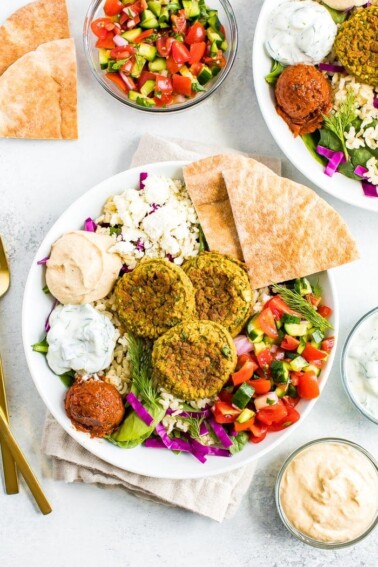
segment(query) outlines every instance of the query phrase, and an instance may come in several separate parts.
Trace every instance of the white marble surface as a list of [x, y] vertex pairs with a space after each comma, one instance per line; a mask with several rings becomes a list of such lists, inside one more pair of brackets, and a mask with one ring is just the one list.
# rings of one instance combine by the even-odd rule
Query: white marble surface
[[[148, 132], [223, 144], [243, 150], [283, 157], [265, 127], [254, 96], [251, 73], [251, 55], [253, 32], [262, 0], [234, 0], [234, 5], [240, 32], [240, 48], [234, 68], [220, 92], [197, 109], [174, 116], [151, 117], [129, 110], [108, 96], [93, 79], [84, 59], [80, 32], [89, 0], [68, 0], [71, 30], [76, 40], [79, 65], [79, 119], [80, 139], [76, 142], [59, 142], [0, 140], [0, 231], [7, 243], [12, 269], [12, 288], [0, 302], [0, 348], [4, 361], [13, 429], [34, 469], [43, 479], [43, 485], [54, 507], [54, 512], [46, 518], [39, 514], [24, 485], [18, 496], [6, 496], [0, 489], [0, 567], [36, 566], [73, 567], [89, 564], [94, 567], [190, 565], [284, 566], [313, 567], [333, 565], [374, 567], [378, 554], [377, 534], [370, 537], [356, 547], [338, 552], [319, 551], [302, 545], [290, 536], [278, 518], [273, 497], [274, 481], [281, 462], [294, 448], [311, 439], [331, 435], [345, 437], [361, 444], [378, 457], [377, 428], [358, 414], [345, 395], [340, 381], [339, 352], [330, 379], [315, 409], [305, 422], [279, 450], [261, 459], [255, 479], [236, 516], [221, 524], [184, 512], [137, 499], [120, 489], [101, 489], [94, 486], [68, 485], [49, 479], [50, 466], [39, 450], [45, 409], [29, 375], [21, 344], [21, 306], [24, 284], [31, 260], [46, 230], [74, 199], [99, 181], [126, 168], [141, 133]], [[378, 269], [376, 246], [378, 216], [365, 211], [354, 209], [321, 193], [342, 214], [359, 242], [362, 260], [334, 271], [339, 293], [341, 312], [341, 347], [350, 328], [363, 313], [377, 305]], [[0, 4], [1, 21], [25, 0], [3, 0]], [[285, 159], [283, 169], [286, 175], [298, 181], [305, 181]]]

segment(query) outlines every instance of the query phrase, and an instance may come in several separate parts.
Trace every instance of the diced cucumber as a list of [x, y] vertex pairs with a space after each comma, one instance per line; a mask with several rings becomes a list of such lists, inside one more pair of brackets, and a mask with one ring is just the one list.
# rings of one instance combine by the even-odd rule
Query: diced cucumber
[[150, 107], [155, 106], [155, 101], [152, 99], [147, 97], [136, 91], [129, 91], [128, 95], [129, 99], [137, 103], [138, 105], [146, 107]]
[[288, 390], [289, 386], [289, 384], [280, 384], [280, 385], [276, 387], [275, 392], [279, 398], [283, 398], [286, 394]]
[[157, 28], [159, 24], [157, 19], [155, 15], [151, 10], [147, 9], [141, 13], [141, 21], [140, 25], [142, 28], [149, 29]]
[[292, 323], [292, 324], [288, 323], [284, 325], [285, 330], [288, 334], [292, 336], [299, 337], [306, 335], [308, 328], [308, 322], [304, 322], [302, 323], [296, 324]]
[[[255, 343], [262, 341], [264, 336], [264, 332], [259, 328], [256, 326], [257, 315], [256, 315], [250, 319], [247, 324], [247, 335], [250, 340]], [[199, 75], [198, 78], [199, 80]]]
[[307, 342], [305, 338], [303, 337], [300, 338], [300, 343], [297, 349], [297, 353], [300, 354], [303, 352], [306, 346], [306, 342]]
[[308, 363], [301, 355], [297, 356], [290, 362], [290, 369], [297, 372], [302, 370], [304, 367], [308, 365]]
[[185, 16], [187, 19], [194, 18], [200, 15], [200, 8], [197, 0], [182, 0], [182, 2], [185, 12]]
[[216, 10], [209, 12], [209, 16], [207, 21], [208, 25], [212, 27], [214, 30], [219, 31], [221, 27], [221, 23], [218, 17], [217, 12]]
[[212, 77], [216, 77], [219, 73], [221, 71], [221, 67], [215, 66], [214, 66], [210, 69], [212, 69]]
[[168, 9], [165, 7], [164, 9], [163, 7], [159, 16], [158, 22], [161, 28], [162, 26], [163, 28], [162, 24], [167, 24], [168, 27], [169, 18], [170, 18]]
[[259, 354], [267, 348], [267, 346], [264, 341], [261, 340], [260, 342], [254, 342], [254, 351], [257, 356]]
[[140, 89], [141, 94], [145, 96], [147, 96], [155, 89], [156, 81], [155, 81], [151, 79], [149, 80], [147, 80]]
[[299, 324], [301, 321], [300, 317], [284, 313], [282, 317], [282, 321], [285, 325], [286, 323], [293, 324]]
[[161, 13], [162, 7], [162, 3], [156, 0], [151, 0], [153, 1], [148, 2], [148, 7], [151, 12], [156, 16], [159, 17]]
[[164, 22], [160, 23], [159, 21], [159, 25], [160, 29], [168, 28], [170, 27], [168, 23]]
[[134, 42], [135, 39], [142, 33], [142, 29], [140, 28], [133, 28], [135, 29], [128, 30], [121, 34], [123, 38], [130, 42]]
[[270, 367], [273, 379], [274, 382], [278, 384], [286, 384], [289, 379], [289, 369], [290, 367], [288, 363], [281, 361], [276, 360], [271, 363]]
[[167, 67], [166, 59], [162, 58], [157, 58], [153, 61], [149, 62], [148, 66], [150, 71], [153, 72], [160, 72], [166, 69]]
[[202, 85], [206, 84], [207, 82], [211, 80], [213, 76], [212, 73], [211, 69], [205, 65], [203, 65], [203, 67], [197, 77], [198, 82]]
[[236, 420], [239, 423], [244, 423], [248, 421], [254, 417], [255, 413], [253, 410], [246, 408], [240, 413]]
[[315, 331], [311, 333], [312, 338], [315, 343], [321, 343], [324, 338], [324, 335], [320, 330], [316, 329]]
[[144, 58], [137, 54], [135, 57], [135, 62], [132, 68], [131, 72], [131, 76], [134, 78], [139, 78], [141, 74], [146, 61]]
[[219, 48], [216, 41], [211, 44], [210, 52], [210, 56], [216, 56], [218, 52]]
[[306, 278], [297, 278], [295, 281], [294, 286], [294, 290], [302, 296], [304, 296], [312, 293], [312, 288], [310, 283], [308, 279]]
[[220, 45], [221, 50], [225, 52], [228, 48], [228, 44], [226, 40], [224, 40], [221, 45], [221, 47]]
[[218, 48], [220, 47], [224, 39], [222, 36], [213, 29], [211, 27], [206, 30], [207, 36], [210, 42], [212, 43], [216, 43]]
[[251, 399], [255, 391], [255, 390], [251, 385], [244, 381], [238, 389], [234, 394], [232, 398], [232, 404], [236, 406], [241, 409], [244, 409], [248, 403]]
[[108, 71], [111, 72], [118, 72], [122, 66], [126, 63], [127, 59], [122, 59], [122, 60], [115, 61], [117, 60], [109, 60], [108, 65]]
[[306, 372], [311, 372], [315, 373], [316, 376], [319, 376], [321, 371], [322, 370], [313, 365], [309, 364], [304, 370]]
[[149, 61], [153, 61], [156, 57], [157, 49], [155, 46], [145, 43], [141, 43], [138, 47], [138, 54], [143, 57], [147, 60]]
[[110, 56], [110, 50], [100, 48], [99, 51], [99, 60], [100, 68], [103, 70], [108, 68], [108, 63]]
[[287, 391], [287, 395], [291, 397], [296, 398], [298, 395], [297, 389], [291, 384], [289, 384]]

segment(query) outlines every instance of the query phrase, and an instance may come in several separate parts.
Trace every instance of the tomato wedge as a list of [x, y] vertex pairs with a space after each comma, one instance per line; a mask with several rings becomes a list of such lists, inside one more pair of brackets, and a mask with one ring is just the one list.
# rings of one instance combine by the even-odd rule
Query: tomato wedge
[[270, 391], [271, 387], [271, 382], [269, 379], [261, 378], [256, 378], [258, 379], [250, 380], [248, 383], [254, 388], [255, 392], [255, 394], [259, 395], [266, 394]]
[[328, 352], [330, 352], [334, 346], [335, 342], [335, 337], [333, 336], [329, 337], [328, 337], [322, 341], [321, 346], [322, 350]]
[[269, 349], [264, 349], [264, 350], [257, 354], [256, 355], [257, 360], [259, 365], [261, 369], [266, 370], [268, 369], [273, 359]]
[[156, 91], [161, 93], [164, 94], [172, 94], [173, 88], [172, 82], [169, 78], [162, 75], [156, 75]]
[[229, 403], [231, 405], [232, 398], [233, 394], [231, 391], [227, 390], [221, 390], [218, 395], [218, 396], [221, 401]]
[[114, 16], [121, 12], [125, 6], [118, 0], [106, 0], [105, 3], [104, 7], [104, 11], [107, 16]]
[[143, 42], [143, 40], [149, 37], [155, 33], [156, 32], [152, 29], [148, 29], [143, 32], [138, 36], [134, 39], [134, 43], [139, 43]]
[[173, 24], [173, 29], [176, 33], [181, 34], [185, 34], [187, 23], [185, 12], [186, 11], [182, 9], [178, 11], [178, 15], [172, 15], [171, 18], [172, 26]]
[[174, 74], [172, 78], [173, 90], [175, 93], [190, 97], [192, 93], [192, 85], [191, 80], [189, 77], [185, 77], [177, 74]]
[[173, 75], [183, 66], [183, 64], [179, 64], [175, 62], [172, 56], [173, 55], [170, 55], [167, 60], [167, 69], [170, 74]]
[[297, 387], [298, 393], [300, 397], [305, 399], [310, 400], [318, 397], [320, 393], [318, 381], [317, 377], [314, 372], [304, 372], [299, 378]]
[[162, 94], [162, 95], [158, 97], [156, 95], [154, 98], [155, 103], [157, 107], [164, 107], [172, 103], [173, 98], [171, 94]]
[[106, 36], [103, 38], [99, 38], [96, 43], [96, 47], [98, 48], [111, 49], [115, 48], [115, 45], [113, 39], [114, 36], [112, 32], [107, 32]]
[[202, 70], [204, 65], [201, 63], [195, 63], [191, 65], [190, 69], [191, 73], [195, 76], [198, 76]]
[[256, 417], [259, 423], [270, 426], [273, 423], [279, 422], [283, 419], [288, 415], [288, 411], [284, 403], [280, 400], [272, 406], [267, 406], [259, 410]]
[[91, 29], [94, 34], [95, 35], [99, 38], [102, 39], [106, 38], [108, 32], [114, 29], [114, 25], [110, 18], [98, 18], [91, 23]]
[[138, 86], [139, 90], [148, 80], [156, 80], [156, 76], [154, 73], [144, 70], [143, 70], [138, 81]]
[[188, 50], [183, 43], [179, 42], [180, 41], [175, 40], [172, 45], [172, 56], [174, 60], [177, 64], [183, 64], [189, 61], [190, 57], [190, 54]]
[[199, 22], [195, 22], [189, 29], [185, 38], [185, 42], [189, 45], [197, 43], [204, 42], [206, 39], [206, 32], [204, 26]]
[[253, 426], [254, 422], [254, 417], [249, 420], [243, 423], [240, 423], [236, 421], [235, 422], [233, 426], [236, 432], [237, 431], [238, 432], [243, 431], [250, 430], [251, 426]]
[[111, 51], [110, 56], [112, 58], [117, 60], [126, 59], [131, 56], [135, 54], [135, 49], [134, 47], [130, 45], [125, 45], [127, 46], [120, 47], [116, 47]]
[[279, 421], [272, 423], [269, 427], [269, 431], [280, 431], [287, 428], [300, 419], [300, 415], [298, 411], [291, 405], [284, 401], [287, 411], [287, 415]]
[[266, 436], [268, 429], [267, 425], [253, 423], [250, 427], [251, 434], [250, 439], [251, 442], [256, 444], [264, 440]]
[[322, 317], [327, 318], [332, 314], [333, 310], [329, 307], [325, 305], [323, 305], [318, 308], [318, 312]]
[[129, 89], [127, 88], [125, 83], [118, 73], [106, 73], [105, 75], [107, 79], [111, 80], [118, 88], [127, 93]]
[[306, 360], [311, 363], [312, 361], [316, 361], [325, 359], [327, 357], [327, 353], [320, 350], [315, 347], [310, 343], [306, 343], [305, 349], [303, 351], [301, 355]]
[[157, 50], [160, 56], [163, 57], [168, 57], [171, 51], [172, 45], [174, 43], [175, 39], [170, 37], [160, 37], [159, 39], [158, 37], [156, 44]]
[[239, 385], [251, 379], [255, 371], [259, 367], [256, 363], [251, 360], [246, 360], [241, 368], [236, 372], [231, 375], [232, 380], [235, 386]]
[[291, 309], [279, 295], [277, 295], [268, 300], [264, 307], [264, 309], [269, 307], [273, 314], [276, 319], [280, 319], [283, 314], [288, 314], [297, 315], [299, 314]]
[[257, 326], [269, 337], [273, 339], [278, 339], [278, 334], [273, 313], [269, 307], [262, 310], [257, 317], [256, 322]]
[[188, 62], [190, 65], [195, 64], [200, 62], [205, 52], [206, 48], [206, 43], [204, 42], [200, 42], [202, 43], [195, 43], [190, 46], [190, 57]]
[[216, 422], [221, 424], [226, 423], [233, 423], [241, 412], [241, 410], [235, 408], [230, 404], [226, 402], [217, 401], [212, 409]]
[[285, 350], [288, 351], [296, 351], [300, 343], [300, 341], [289, 335], [285, 335], [285, 336], [280, 346]]

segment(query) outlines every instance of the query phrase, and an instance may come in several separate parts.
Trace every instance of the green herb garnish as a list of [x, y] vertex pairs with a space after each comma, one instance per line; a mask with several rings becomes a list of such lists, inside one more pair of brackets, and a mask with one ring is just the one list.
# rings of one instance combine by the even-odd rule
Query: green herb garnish
[[151, 345], [142, 339], [131, 334], [127, 334], [128, 344], [128, 353], [131, 364], [131, 369], [132, 387], [135, 388], [136, 392], [142, 403], [152, 405], [152, 406], [157, 405], [160, 397], [157, 388], [153, 383], [151, 378], [152, 372], [152, 368]]
[[274, 292], [280, 295], [290, 308], [304, 316], [311, 324], [313, 326], [324, 332], [328, 329], [333, 329], [331, 323], [324, 318], [316, 311], [312, 305], [297, 292], [282, 285], [273, 284], [272, 288]]
[[269, 84], [274, 86], [278, 78], [284, 69], [285, 67], [277, 61], [273, 60], [271, 70], [270, 72], [267, 76], [266, 74], [265, 81]]
[[71, 387], [75, 380], [75, 371], [73, 370], [71, 370], [61, 375], [59, 375], [59, 377], [63, 383], [67, 388]]
[[200, 252], [209, 250], [209, 246], [208, 245], [204, 234], [201, 226], [198, 227], [199, 231], [199, 248]]
[[43, 293], [48, 294], [50, 293], [50, 291], [47, 285], [45, 285], [42, 289]]
[[49, 345], [47, 344], [46, 338], [41, 341], [34, 344], [32, 346], [33, 351], [38, 352], [45, 354], [48, 352]]
[[355, 106], [356, 97], [353, 91], [348, 90], [345, 100], [340, 105], [339, 109], [333, 114], [328, 115], [323, 115], [324, 123], [325, 127], [335, 134], [340, 141], [346, 159], [349, 160], [349, 155], [346, 146], [344, 132], [346, 128], [357, 116], [357, 112]]
[[188, 424], [188, 431], [191, 437], [197, 440], [201, 438], [200, 432], [200, 428], [203, 421], [204, 421], [204, 417], [197, 418], [190, 416], [188, 417], [182, 417], [184, 418], [179, 417], [180, 421], [181, 421]]

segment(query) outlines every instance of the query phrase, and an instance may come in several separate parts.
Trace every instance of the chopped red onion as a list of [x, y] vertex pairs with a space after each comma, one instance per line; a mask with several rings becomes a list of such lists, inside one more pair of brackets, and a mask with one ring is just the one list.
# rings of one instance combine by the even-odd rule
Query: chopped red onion
[[116, 45], [116, 46], [121, 47], [128, 45], [128, 41], [121, 35], [114, 35], [113, 40]]
[[365, 197], [371, 197], [375, 198], [378, 197], [377, 186], [365, 181], [361, 182], [361, 183]]
[[84, 223], [84, 230], [90, 232], [95, 232], [97, 228], [97, 226], [94, 220], [89, 217], [89, 218], [86, 219]]
[[146, 172], [141, 172], [140, 175], [140, 190], [144, 189], [145, 185], [144, 182], [147, 178], [148, 177], [148, 173]]
[[334, 150], [332, 150], [323, 146], [319, 145], [318, 145], [316, 149], [316, 152], [320, 155], [326, 157], [327, 159], [331, 159], [335, 153]]
[[37, 260], [37, 265], [42, 265], [46, 264], [49, 259], [49, 257], [46, 257], [42, 259], [38, 261]]
[[254, 347], [252, 342], [250, 342], [248, 338], [244, 335], [239, 335], [233, 339], [236, 349], [238, 355], [240, 355], [253, 351]]
[[346, 74], [346, 71], [344, 67], [340, 65], [330, 64], [324, 63], [320, 63], [318, 66], [319, 70], [328, 72], [341, 73]]
[[137, 250], [142, 252], [146, 249], [145, 248], [143, 241], [142, 242], [141, 238], [138, 238], [135, 245]]
[[134, 393], [130, 392], [126, 397], [126, 399], [132, 407], [140, 419], [149, 426], [153, 425], [154, 419], [151, 415], [137, 398]]
[[168, 254], [167, 252], [166, 257], [170, 262], [174, 262], [174, 258], [169, 252]]
[[123, 264], [123, 266], [121, 268], [119, 275], [120, 277], [126, 273], [128, 273], [132, 272], [132, 269], [127, 266], [127, 264]]
[[324, 171], [325, 174], [331, 177], [332, 177], [335, 172], [337, 172], [337, 170], [340, 164], [346, 161], [345, 157], [343, 152], [339, 151], [340, 152], [334, 152], [333, 156], [329, 161]]

